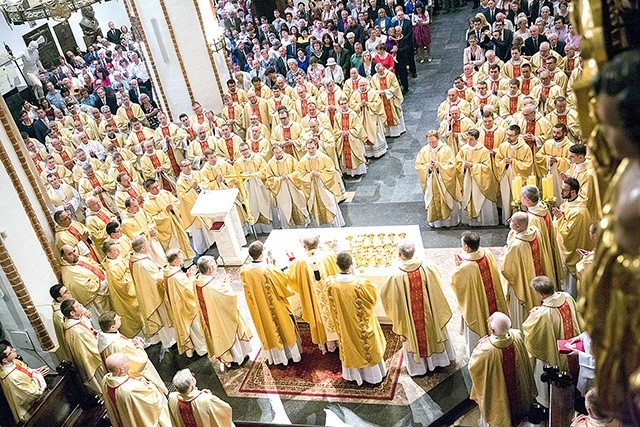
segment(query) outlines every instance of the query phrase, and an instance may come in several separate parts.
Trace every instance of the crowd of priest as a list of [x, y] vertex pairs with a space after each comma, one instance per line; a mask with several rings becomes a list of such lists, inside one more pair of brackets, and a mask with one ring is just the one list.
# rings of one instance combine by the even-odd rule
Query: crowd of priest
[[[236, 208], [242, 223], [264, 234], [274, 228], [345, 225], [338, 203], [346, 198], [344, 180], [366, 174], [368, 160], [386, 154], [387, 140], [405, 132], [402, 104], [415, 63], [406, 50], [414, 51], [412, 21], [424, 32], [431, 19], [423, 7], [410, 14], [390, 0], [372, 18], [363, 9], [378, 9], [376, 1], [339, 3], [340, 18], [328, 2], [320, 8], [314, 29], [324, 42], [298, 48], [299, 38], [271, 41], [301, 20], [262, 22], [254, 43], [243, 23], [229, 39], [235, 70], [222, 97], [224, 107], [216, 113], [194, 101], [192, 114], [181, 114], [176, 124], [154, 105], [150, 82], [138, 58], [126, 90], [93, 77], [91, 98], [84, 94], [76, 77], [91, 73], [108, 41], [89, 53], [87, 65], [64, 64], [53, 71], [45, 100], [39, 107], [25, 102], [20, 125], [26, 147], [55, 207], [55, 248], [61, 262], [62, 282], [50, 288], [60, 358], [74, 360], [88, 388], [102, 397], [115, 426], [186, 425], [231, 425], [231, 408], [207, 390], [199, 390], [189, 370], [179, 371], [173, 379], [177, 392], [170, 394], [144, 349], [157, 343], [187, 356], [205, 355], [222, 370], [244, 366], [258, 339], [268, 364], [288, 365], [304, 358], [289, 296], [300, 295], [303, 321], [309, 323], [312, 341], [325, 353], [339, 351], [345, 380], [378, 384], [386, 376], [385, 339], [373, 309], [379, 299], [402, 342], [407, 374], [422, 375], [456, 361], [446, 328], [453, 314], [445, 297], [439, 269], [405, 239], [398, 244], [398, 265], [380, 289], [355, 273], [350, 253], [322, 247], [316, 235], [304, 236], [305, 257], [291, 260], [286, 271], [273, 266], [259, 241], [248, 246], [251, 260], [239, 273], [251, 318], [246, 320], [238, 309], [238, 297], [228, 282], [218, 279], [215, 260], [205, 254], [214, 242], [209, 219], [190, 214], [200, 192], [240, 188]], [[583, 333], [574, 300], [580, 295], [580, 279], [590, 264], [601, 209], [596, 178], [578, 125], [573, 86], [583, 69], [575, 41], [559, 47], [558, 32], [567, 29], [552, 18], [544, 20], [526, 11], [524, 30], [510, 31], [523, 17], [510, 18], [490, 0], [480, 1], [481, 11], [464, 31], [469, 41], [462, 72], [437, 110], [439, 129], [429, 130], [415, 165], [424, 194], [427, 221], [431, 227], [510, 225], [510, 231], [501, 268], [489, 249], [482, 249], [478, 232], [464, 231], [451, 284], [462, 315], [472, 381], [471, 397], [479, 404], [483, 423], [493, 426], [515, 425], [535, 403], [549, 407], [548, 385], [539, 379], [546, 364], [570, 371], [589, 413], [575, 424], [607, 420], [598, 411], [596, 391], [590, 390], [594, 367], [589, 337]], [[43, 392], [46, 368], [31, 369], [18, 360], [14, 348], [0, 343], [2, 384], [17, 422], [27, 418], [29, 404]], [[222, 13], [234, 30], [240, 20], [232, 7]], [[75, 76], [59, 79], [64, 99], [52, 82], [60, 69]], [[569, 355], [559, 352], [557, 340], [568, 340]], [[506, 49], [502, 42], [510, 32], [519, 34]], [[367, 44], [362, 28], [375, 20]], [[305, 65], [299, 50], [317, 60]]]

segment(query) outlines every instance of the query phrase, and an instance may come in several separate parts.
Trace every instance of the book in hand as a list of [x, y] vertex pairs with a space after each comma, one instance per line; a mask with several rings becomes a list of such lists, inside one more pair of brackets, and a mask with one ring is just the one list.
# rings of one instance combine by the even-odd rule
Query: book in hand
[[583, 341], [579, 340], [572, 344], [567, 340], [558, 340], [557, 342], [558, 350], [560, 354], [568, 354], [575, 350], [582, 352], [584, 352], [584, 346]]

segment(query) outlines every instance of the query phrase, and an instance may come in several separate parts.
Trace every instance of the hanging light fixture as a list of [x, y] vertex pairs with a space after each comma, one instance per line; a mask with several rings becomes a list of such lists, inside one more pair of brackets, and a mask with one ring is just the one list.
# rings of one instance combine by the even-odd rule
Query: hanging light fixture
[[10, 25], [19, 25], [45, 19], [53, 19], [57, 21], [63, 21], [69, 19], [72, 13], [77, 11], [86, 6], [91, 6], [104, 0], [0, 0], [0, 9], [6, 21]]

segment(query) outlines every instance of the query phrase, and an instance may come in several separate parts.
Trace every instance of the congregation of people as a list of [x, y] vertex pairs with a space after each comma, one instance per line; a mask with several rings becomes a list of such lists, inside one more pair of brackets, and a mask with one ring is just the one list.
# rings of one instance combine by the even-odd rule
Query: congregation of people
[[[385, 337], [373, 308], [379, 300], [403, 343], [404, 363], [410, 376], [420, 376], [457, 360], [446, 329], [453, 312], [446, 299], [439, 267], [416, 252], [413, 241], [398, 242], [398, 267], [379, 289], [355, 271], [350, 252], [324, 248], [316, 234], [301, 230], [304, 258], [290, 257], [286, 271], [276, 267], [259, 240], [249, 245], [250, 262], [239, 272], [251, 319], [240, 314], [237, 293], [219, 276], [215, 259], [205, 254], [215, 241], [210, 220], [190, 214], [200, 192], [241, 188], [235, 207], [243, 225], [263, 234], [277, 228], [345, 225], [339, 205], [346, 197], [344, 181], [365, 174], [369, 162], [384, 155], [390, 142], [405, 131], [402, 104], [418, 62], [431, 62], [431, 3], [353, 0], [294, 7], [292, 2], [271, 21], [252, 17], [244, 2], [224, 2], [219, 11], [233, 68], [220, 111], [210, 111], [197, 102], [174, 123], [155, 103], [152, 81], [126, 27], [117, 34], [115, 26], [85, 53], [69, 53], [55, 69], [41, 72], [44, 91], [38, 106], [25, 101], [19, 124], [25, 144], [55, 208], [55, 249], [61, 260], [62, 281], [50, 289], [60, 357], [76, 362], [86, 386], [103, 398], [113, 425], [185, 425], [195, 415], [198, 425], [231, 425], [231, 408], [207, 390], [199, 390], [188, 369], [173, 377], [177, 393], [170, 394], [143, 348], [156, 344], [188, 356], [205, 355], [221, 370], [243, 367], [252, 351], [252, 323], [267, 363], [285, 366], [305, 358], [289, 297], [297, 295], [314, 344], [324, 353], [339, 351], [344, 380], [380, 384], [387, 374]], [[451, 283], [462, 317], [473, 387], [471, 393], [487, 426], [507, 426], [525, 417], [534, 402], [549, 408], [548, 385], [539, 379], [546, 364], [570, 371], [589, 413], [575, 423], [607, 420], [598, 410], [596, 390], [590, 390], [595, 366], [575, 302], [580, 295], [580, 279], [591, 264], [601, 209], [596, 178], [578, 122], [573, 86], [582, 71], [578, 37], [567, 22], [566, 2], [481, 0], [465, 34], [462, 70], [437, 110], [438, 129], [429, 130], [415, 165], [424, 196], [427, 223], [432, 227], [509, 225], [510, 231], [501, 267], [490, 250], [480, 247], [480, 231], [464, 231]], [[3, 385], [11, 384], [10, 403], [17, 421], [26, 417], [29, 403], [43, 393], [45, 369], [31, 369], [15, 359], [15, 349], [1, 345]], [[557, 340], [584, 343], [584, 351], [559, 354]], [[442, 7], [453, 11], [451, 0]]]

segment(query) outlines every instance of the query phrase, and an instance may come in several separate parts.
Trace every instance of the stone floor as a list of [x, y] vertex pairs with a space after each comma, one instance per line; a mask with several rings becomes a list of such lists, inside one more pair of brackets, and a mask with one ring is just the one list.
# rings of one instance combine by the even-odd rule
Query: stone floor
[[[398, 138], [389, 139], [389, 152], [383, 157], [370, 163], [368, 173], [358, 181], [346, 181], [347, 191], [351, 192], [349, 201], [340, 205], [348, 226], [365, 226], [419, 224], [427, 254], [434, 254], [436, 248], [458, 248], [460, 235], [464, 227], [436, 230], [431, 229], [426, 222], [423, 198], [414, 165], [415, 158], [419, 150], [426, 142], [425, 134], [430, 129], [437, 129], [436, 112], [455, 76], [461, 73], [466, 20], [473, 14], [469, 6], [461, 12], [437, 16], [432, 27], [432, 47], [433, 59], [432, 63], [418, 64], [418, 78], [410, 80], [410, 91], [405, 98], [404, 110], [407, 132]], [[335, 403], [287, 399], [276, 396], [257, 398], [242, 398], [228, 396], [218, 376], [217, 367], [212, 366], [206, 358], [189, 359], [169, 351], [160, 359], [159, 349], [154, 346], [148, 351], [167, 382], [177, 370], [188, 367], [195, 373], [200, 388], [208, 388], [233, 406], [235, 421], [284, 424], [380, 426], [449, 425], [476, 425], [477, 417], [473, 412], [456, 421], [464, 412], [473, 411], [473, 406], [467, 398], [470, 382], [466, 368], [458, 369], [438, 385], [405, 406], [392, 406], [373, 404]], [[502, 247], [506, 241], [507, 229], [503, 227], [482, 228], [482, 245], [488, 247]], [[449, 323], [450, 334], [456, 334], [460, 319]], [[447, 415], [456, 406], [457, 413]], [[267, 236], [257, 236], [263, 241]]]

